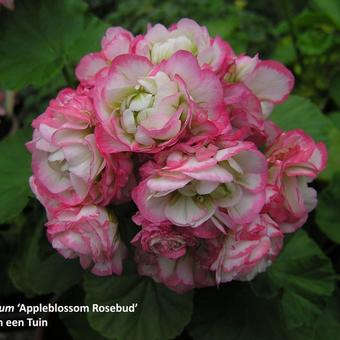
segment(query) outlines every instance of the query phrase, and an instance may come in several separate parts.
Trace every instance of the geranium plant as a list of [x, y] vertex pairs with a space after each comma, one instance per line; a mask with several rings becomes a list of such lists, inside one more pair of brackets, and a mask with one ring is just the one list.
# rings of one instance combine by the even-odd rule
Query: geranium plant
[[101, 51], [84, 56], [75, 70], [80, 83], [76, 89], [63, 89], [45, 112], [34, 120], [34, 138], [27, 146], [32, 154], [33, 175], [30, 180], [31, 188], [45, 208], [49, 219], [46, 225], [48, 238], [55, 249], [66, 258], [79, 257], [83, 268], [91, 267], [95, 275], [122, 274], [123, 262], [127, 255], [126, 247], [121, 239], [120, 230], [125, 227], [114, 214], [111, 206], [132, 201], [139, 209], [131, 219], [141, 228], [131, 241], [136, 249], [129, 249], [141, 275], [149, 276], [179, 293], [195, 288], [214, 286], [234, 280], [250, 280], [271, 265], [281, 250], [285, 233], [293, 233], [304, 224], [310, 211], [317, 205], [316, 191], [308, 185], [326, 166], [327, 153], [324, 143], [317, 143], [302, 130], [282, 131], [269, 117], [275, 105], [287, 99], [295, 83], [292, 73], [279, 62], [235, 54], [228, 42], [210, 37], [206, 28], [189, 19], [182, 19], [168, 29], [160, 24], [149, 27], [147, 33], [136, 37], [121, 27], [108, 28], [103, 38]]
[[[299, 95], [305, 85], [301, 72], [313, 61], [300, 59], [304, 48], [296, 50], [296, 65], [274, 53], [240, 49], [237, 43], [239, 36], [219, 31], [219, 21], [180, 19], [175, 22], [148, 24], [141, 33], [138, 11], [134, 25], [123, 15], [120, 22], [114, 14], [104, 16], [101, 5], [90, 4], [91, 8], [111, 25], [93, 16], [82, 1], [22, 0], [0, 2], [0, 33], [0, 98], [0, 112], [8, 137], [0, 143], [0, 200], [5, 208], [0, 213], [0, 245], [7, 255], [4, 267], [6, 289], [23, 292], [26, 299], [39, 296], [43, 303], [53, 302], [62, 305], [135, 306], [133, 312], [102, 313], [91, 310], [87, 313], [59, 313], [73, 339], [163, 340], [168, 339], [298, 339], [332, 340], [340, 330], [335, 253], [339, 241], [337, 151], [339, 136], [338, 113], [324, 116], [315, 105]], [[294, 21], [290, 22], [293, 48], [300, 43]], [[237, 2], [231, 7], [240, 14], [242, 5]], [[27, 12], [34, 18], [27, 22]]]

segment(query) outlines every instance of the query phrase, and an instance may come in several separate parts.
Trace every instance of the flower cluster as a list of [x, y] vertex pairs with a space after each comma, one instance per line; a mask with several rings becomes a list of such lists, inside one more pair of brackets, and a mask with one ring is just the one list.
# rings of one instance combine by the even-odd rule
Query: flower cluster
[[78, 89], [63, 89], [43, 114], [33, 121], [34, 135], [28, 147], [32, 154], [33, 175], [30, 180], [31, 188], [46, 209], [49, 221], [46, 225], [48, 238], [55, 249], [66, 258], [79, 257], [81, 265], [97, 275], [121, 274], [127, 250], [117, 230], [124, 228], [113, 214], [112, 206], [133, 200], [138, 210], [132, 219], [140, 228], [132, 240], [134, 259], [141, 275], [146, 275], [178, 292], [184, 292], [195, 287], [206, 287], [233, 280], [249, 280], [269, 266], [281, 250], [285, 234], [301, 227], [316, 204], [316, 191], [307, 185], [326, 167], [326, 151], [323, 143], [316, 143], [301, 130], [284, 132], [268, 118], [275, 105], [286, 100], [294, 85], [294, 76], [279, 62], [235, 54], [229, 44], [218, 37], [210, 37], [207, 29], [188, 19], [183, 19], [168, 29], [162, 25], [149, 26], [147, 34], [136, 36], [119, 27], [109, 28], [101, 41], [101, 50], [84, 56], [75, 70], [80, 83]]

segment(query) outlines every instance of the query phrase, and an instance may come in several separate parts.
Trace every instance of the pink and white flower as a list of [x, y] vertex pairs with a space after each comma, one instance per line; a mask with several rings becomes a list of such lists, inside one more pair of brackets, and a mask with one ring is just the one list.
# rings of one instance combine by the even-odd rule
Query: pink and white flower
[[164, 222], [160, 224], [153, 223], [145, 219], [138, 213], [133, 219], [135, 223], [142, 226], [141, 230], [133, 239], [131, 243], [135, 245], [140, 245], [143, 250], [150, 253], [170, 259], [176, 259], [184, 256], [189, 248], [197, 246], [197, 239], [191, 229], [192, 228], [180, 228], [172, 225], [168, 222]]
[[[279, 62], [235, 55], [229, 44], [218, 37], [211, 38], [206, 28], [189, 19], [183, 19], [169, 28], [162, 25], [149, 26], [146, 34], [135, 37], [121, 27], [108, 28], [101, 42], [101, 50], [84, 56], [75, 70], [80, 83], [77, 89], [64, 89], [40, 116], [33, 121], [33, 140], [26, 145], [32, 154], [33, 174], [30, 179], [30, 185], [37, 198], [45, 207], [49, 221], [46, 225], [48, 238], [56, 250], [66, 258], [79, 258], [83, 268], [91, 268], [95, 275], [121, 274], [127, 251], [119, 236], [117, 219], [107, 210], [109, 205], [122, 203], [133, 199], [139, 211], [131, 218], [140, 228], [131, 242], [135, 249], [135, 260], [140, 274], [148, 276], [180, 294], [194, 288], [213, 286], [234, 280], [250, 280], [270, 266], [282, 248], [284, 233], [294, 231], [306, 221], [308, 214], [316, 205], [316, 191], [307, 185], [325, 168], [327, 156], [324, 144], [315, 142], [301, 130], [284, 132], [267, 118], [274, 106], [286, 100], [294, 84], [294, 75]], [[13, 1], [0, 0], [0, 4], [10, 5]]]
[[283, 131], [281, 128], [272, 121], [270, 120], [265, 120], [264, 125], [264, 129], [266, 137], [266, 145], [272, 145], [274, 142], [279, 136]]
[[94, 118], [92, 103], [89, 97], [71, 89], [65, 89], [59, 93], [58, 97], [52, 101], [46, 111], [32, 122], [34, 129], [33, 140], [26, 145], [32, 153], [32, 165], [35, 185], [38, 192], [43, 193], [48, 200], [58, 200], [61, 205], [72, 206], [82, 203], [108, 204], [119, 192], [125, 184], [132, 169], [130, 162], [125, 155], [118, 155], [114, 157], [104, 156], [99, 152], [93, 131]]
[[135, 260], [137, 264], [140, 275], [151, 276], [156, 282], [160, 282], [178, 293], [183, 293], [192, 289], [216, 285], [214, 274], [210, 269], [210, 267], [218, 255], [220, 248], [220, 242], [216, 239], [197, 239], [196, 242], [189, 246], [183, 256], [172, 258], [150, 252], [145, 252], [140, 245], [136, 244], [137, 248], [135, 254]]
[[92, 205], [65, 209], [56, 214], [53, 219], [46, 224], [48, 237], [53, 247], [65, 258], [70, 259], [79, 257], [81, 266], [85, 269], [91, 267], [91, 272], [96, 275], [101, 276], [111, 275], [114, 273], [120, 275], [122, 272], [122, 262], [125, 258], [127, 254], [126, 247], [119, 238], [116, 219], [113, 215], [109, 215], [106, 210], [97, 206]]
[[271, 60], [260, 60], [257, 55], [253, 58], [246, 56], [240, 56], [235, 59], [234, 63], [229, 68], [223, 79], [228, 83], [241, 83], [248, 87], [259, 100], [261, 105], [264, 116], [267, 117], [271, 112], [275, 104], [280, 103], [287, 99], [294, 85], [294, 77], [288, 69], [279, 62]]
[[210, 129], [211, 135], [228, 129], [228, 119], [223, 102], [223, 91], [219, 79], [209, 70], [201, 70], [195, 57], [184, 51], [180, 51], [160, 65], [154, 67], [147, 58], [130, 54], [117, 57], [112, 64], [108, 76], [100, 79], [96, 82], [94, 101], [96, 110], [100, 124], [96, 130], [96, 136], [99, 146], [104, 152], [113, 153], [124, 151], [149, 152], [156, 152], [175, 143], [188, 129], [195, 134], [199, 134], [203, 130]]
[[144, 179], [132, 192], [132, 197], [142, 215], [147, 219], [155, 223], [168, 221], [178, 226], [189, 226], [195, 228], [211, 218], [219, 228], [221, 218], [225, 224], [247, 223], [254, 219], [263, 207], [265, 196], [265, 188], [267, 176], [267, 170], [265, 158], [256, 148], [252, 142], [225, 142], [223, 149], [216, 148], [213, 154], [201, 158], [204, 153], [197, 155], [175, 150], [168, 155], [164, 165], [157, 170], [150, 176]]
[[48, 219], [51, 219], [57, 212], [65, 207], [66, 206], [56, 199], [52, 197], [50, 193], [45, 187], [40, 185], [36, 183], [36, 180], [34, 176], [29, 177], [29, 184], [32, 191], [38, 200], [43, 206], [45, 208], [46, 214]]
[[326, 167], [327, 157], [327, 152], [324, 143], [315, 143], [311, 137], [306, 134], [301, 130], [294, 130], [287, 132], [282, 132], [270, 147], [266, 151], [269, 168], [268, 189], [269, 195], [266, 209], [273, 219], [280, 224], [281, 229], [285, 232], [291, 232], [303, 225], [307, 218], [309, 212], [315, 208], [317, 202], [316, 195], [316, 191], [307, 185]]
[[283, 235], [278, 226], [267, 214], [260, 214], [250, 224], [240, 225], [228, 232], [224, 239], [222, 247], [216, 260], [210, 268], [216, 272], [216, 283], [227, 282], [234, 280], [244, 280], [248, 281], [253, 279], [257, 274], [266, 270], [280, 252], [283, 242]]
[[82, 58], [76, 68], [76, 76], [81, 82], [91, 86], [93, 86], [96, 78], [98, 75], [106, 73], [111, 63], [117, 56], [131, 52], [131, 47], [134, 37], [130, 32], [120, 27], [110, 27], [106, 32], [101, 43], [101, 51], [88, 54]]
[[263, 144], [266, 139], [265, 124], [264, 116], [262, 112], [261, 104], [259, 100], [248, 87], [241, 83], [229, 84], [224, 84], [224, 101], [229, 110], [229, 117], [231, 125], [235, 129], [243, 129], [244, 137], [254, 142], [259, 145]]
[[154, 26], [150, 26], [146, 35], [137, 37], [134, 46], [135, 53], [147, 57], [154, 64], [158, 64], [168, 59], [178, 51], [186, 51], [192, 53], [197, 59], [201, 67], [210, 69], [218, 74], [223, 74], [227, 67], [232, 61], [235, 56], [233, 51], [229, 45], [219, 37], [213, 39], [210, 37], [206, 27], [199, 26], [195, 21], [188, 19], [181, 19], [178, 23], [173, 25], [168, 29], [159, 23]]

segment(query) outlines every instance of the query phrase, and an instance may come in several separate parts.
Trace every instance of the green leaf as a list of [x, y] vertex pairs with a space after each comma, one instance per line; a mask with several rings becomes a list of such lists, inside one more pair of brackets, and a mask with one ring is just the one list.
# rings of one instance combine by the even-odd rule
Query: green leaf
[[33, 216], [28, 216], [28, 223], [23, 227], [21, 238], [18, 246], [18, 250], [12, 261], [9, 272], [12, 281], [18, 289], [24, 292], [28, 295], [38, 295], [52, 293], [60, 293], [68, 289], [80, 281], [82, 272], [77, 260], [66, 260], [53, 249], [46, 239], [45, 232], [41, 217], [38, 219], [35, 213]]
[[251, 282], [251, 286], [255, 294], [260, 297], [277, 297], [280, 290], [281, 292], [281, 298], [278, 302], [282, 313], [282, 317], [287, 328], [287, 338], [295, 340], [309, 338], [314, 338], [314, 332], [313, 328], [322, 316], [333, 290], [335, 286], [335, 274], [329, 259], [325, 256], [315, 243], [308, 237], [306, 233], [301, 230], [287, 239], [284, 249], [277, 259], [267, 272], [259, 275]]
[[304, 231], [300, 230], [294, 234], [286, 244], [282, 252], [274, 263], [269, 269], [268, 274], [273, 284], [282, 290], [282, 298], [281, 303], [284, 317], [288, 328], [295, 328], [303, 326], [307, 326], [314, 322], [317, 316], [321, 314], [328, 299], [331, 295], [335, 287], [335, 274], [330, 261], [328, 257], [321, 251], [316, 243], [308, 237]]
[[62, 89], [70, 85], [66, 81], [62, 73], [59, 73], [56, 77], [52, 78], [45, 86], [38, 89], [35, 89], [31, 87], [28, 87], [20, 91], [20, 94], [23, 100], [22, 103], [23, 108], [22, 109], [25, 113], [25, 115], [23, 123], [27, 126], [31, 126], [33, 119], [37, 117], [40, 114], [44, 112], [49, 105], [51, 99], [56, 97], [58, 92]]
[[1, 279], [0, 282], [0, 287], [1, 295], [4, 296], [10, 295], [14, 293], [15, 289], [9, 278], [8, 272], [10, 259], [8, 255], [13, 250], [6, 240], [4, 238], [0, 237], [0, 275]]
[[278, 296], [280, 292], [280, 290], [277, 286], [273, 284], [269, 276], [268, 272], [265, 272], [261, 274], [256, 276], [250, 283], [250, 285], [255, 295], [261, 298], [273, 298]]
[[233, 282], [223, 285], [218, 289], [212, 288], [200, 290], [195, 294], [194, 312], [192, 320], [188, 327], [191, 335], [195, 340], [226, 339], [231, 340], [268, 340], [324, 340], [329, 339], [336, 340], [340, 339], [340, 326], [339, 293], [335, 293], [329, 300], [322, 314], [320, 314], [313, 325], [288, 330], [282, 318], [280, 302], [278, 298], [268, 298], [264, 299], [253, 294], [246, 283], [237, 282]]
[[320, 179], [327, 180], [327, 181], [331, 180], [333, 175], [337, 172], [340, 172], [340, 156], [339, 158], [340, 150], [340, 129], [332, 128], [329, 133], [328, 154], [327, 166], [325, 170], [320, 174]]
[[240, 19], [239, 18], [235, 16], [231, 16], [231, 17], [227, 19], [223, 19], [209, 20], [205, 22], [204, 23], [204, 24], [208, 29], [210, 35], [213, 36], [217, 36], [217, 35], [224, 39], [228, 39], [233, 32], [235, 30], [239, 27], [240, 23]]
[[331, 19], [338, 28], [340, 28], [340, 2], [337, 0], [313, 0], [313, 1], [319, 8], [322, 11]]
[[283, 63], [288, 64], [292, 64], [296, 59], [296, 53], [292, 41], [291, 37], [288, 36], [278, 41], [275, 49], [272, 55], [271, 56], [272, 59], [275, 59], [280, 61]]
[[331, 84], [329, 88], [329, 92], [331, 97], [334, 101], [339, 109], [340, 107], [340, 99], [339, 95], [340, 91], [340, 72], [338, 72], [333, 78], [331, 82]]
[[[336, 128], [340, 131], [340, 112], [332, 112], [329, 116], [329, 117]], [[339, 78], [340, 80], [340, 77]]]
[[98, 333], [91, 328], [85, 314], [83, 313], [69, 313], [62, 318], [65, 325], [73, 340], [103, 340], [108, 339], [103, 337]]
[[332, 26], [332, 22], [328, 16], [324, 13], [314, 11], [306, 9], [305, 9], [294, 17], [293, 19], [293, 23], [294, 27], [298, 30], [297, 34], [298, 33], [303, 30], [312, 28], [312, 27], [324, 29], [326, 24], [327, 25], [327, 29], [331, 24]]
[[8, 137], [0, 143], [0, 204], [2, 208], [0, 211], [0, 223], [3, 223], [17, 216], [23, 210], [27, 203], [30, 190], [28, 183], [29, 176], [31, 175], [30, 153], [25, 149], [25, 144], [31, 137], [31, 129], [26, 129], [24, 130], [19, 130], [15, 135]]
[[204, 25], [208, 28], [209, 34], [214, 37], [215, 36], [219, 36], [223, 39], [228, 41], [232, 47], [236, 52], [245, 52], [249, 38], [245, 32], [238, 32], [241, 22], [239, 16], [231, 15], [227, 17], [229, 18], [210, 20], [204, 21]]
[[330, 339], [335, 340], [340, 340], [340, 294], [339, 290], [336, 290], [329, 302], [328, 306], [318, 320], [316, 324], [315, 339], [318, 340]]
[[340, 205], [340, 172], [333, 177], [331, 182], [328, 187], [323, 190], [320, 195], [316, 212], [316, 221], [320, 229], [332, 240], [337, 243], [340, 243], [340, 213], [339, 209]]
[[326, 116], [322, 114], [318, 107], [309, 100], [292, 94], [287, 101], [282, 104], [276, 106], [270, 118], [284, 130], [302, 129], [317, 141], [322, 141], [327, 142], [329, 130], [332, 128], [332, 124]]
[[298, 45], [303, 54], [310, 56], [318, 56], [323, 54], [331, 47], [333, 42], [333, 38], [331, 34], [314, 29], [310, 29], [299, 34], [298, 39]]
[[[73, 340], [104, 340], [107, 339], [103, 337], [91, 328], [88, 321], [85, 313], [65, 313], [59, 313], [59, 318], [63, 321], [69, 332]], [[84, 305], [84, 293], [78, 285], [65, 294], [59, 302], [60, 305], [80, 306]]]
[[6, 88], [21, 88], [27, 85], [43, 85], [58, 74], [66, 63], [70, 61], [77, 61], [83, 55], [99, 47], [100, 39], [107, 25], [86, 12], [88, 6], [81, 0], [21, 0], [16, 2], [16, 11], [0, 11], [0, 30], [1, 34], [0, 45], [0, 84]]
[[340, 293], [336, 290], [331, 298], [328, 303], [322, 314], [318, 318], [313, 325], [309, 327], [294, 329], [288, 333], [288, 338], [294, 340], [329, 340], [327, 339], [336, 340], [340, 340]]
[[86, 292], [86, 304], [113, 305], [118, 302], [121, 305], [130, 305], [134, 303], [138, 304], [135, 312], [127, 313], [101, 313], [89, 312], [88, 317], [91, 326], [102, 335], [110, 339], [127, 340], [160, 340], [173, 338], [180, 334], [190, 319], [192, 311], [192, 294], [190, 293], [179, 295], [162, 285], [155, 282], [150, 278], [141, 276], [133, 271], [130, 270], [119, 277], [114, 276], [105, 278], [96, 277], [90, 274], [86, 274], [84, 287]]
[[194, 312], [192, 320], [189, 326], [189, 331], [192, 337], [196, 340], [224, 339], [233, 340], [286, 340], [284, 327], [279, 312], [279, 303], [277, 299], [264, 299], [255, 296], [252, 291], [246, 283], [236, 282], [232, 282], [224, 285], [218, 289], [212, 288], [201, 290], [195, 295]]

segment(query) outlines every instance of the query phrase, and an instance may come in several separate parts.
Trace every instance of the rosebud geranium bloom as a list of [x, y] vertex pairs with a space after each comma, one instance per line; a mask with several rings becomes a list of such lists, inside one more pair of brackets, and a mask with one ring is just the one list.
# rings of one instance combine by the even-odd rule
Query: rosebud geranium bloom
[[185, 292], [195, 287], [203, 287], [212, 286], [216, 284], [214, 273], [210, 268], [213, 263], [216, 259], [222, 245], [217, 238], [211, 238], [215, 233], [211, 233], [209, 237], [199, 238], [192, 228], [180, 228], [166, 224], [161, 225], [162, 232], [158, 232], [150, 230], [150, 225], [156, 226], [149, 222], [143, 225], [143, 230], [136, 236], [133, 242], [137, 248], [135, 257], [138, 267], [139, 274], [152, 277], [156, 282], [161, 282], [171, 289], [179, 293]]
[[141, 248], [137, 248], [136, 250], [134, 259], [137, 264], [139, 275], [148, 276], [157, 282], [162, 283], [170, 289], [178, 293], [184, 293], [194, 288], [201, 288], [216, 285], [214, 274], [209, 268], [209, 265], [201, 265], [201, 260], [209, 256], [209, 250], [211, 253], [214, 259], [218, 251], [214, 245], [209, 248], [210, 244], [210, 240], [206, 240], [195, 252], [189, 253], [183, 257], [176, 259], [170, 259], [145, 252]]
[[154, 224], [146, 220], [141, 215], [137, 214], [133, 219], [136, 224], [142, 224], [143, 228], [134, 238], [131, 243], [136, 245], [140, 243], [141, 246], [144, 251], [165, 257], [171, 259], [176, 259], [185, 255], [188, 247], [193, 247], [197, 245], [197, 240], [191, 229], [185, 229], [174, 226], [167, 222], [160, 224]]
[[224, 239], [223, 245], [216, 261], [212, 264], [211, 269], [216, 271], [216, 277], [217, 283], [224, 282], [228, 282], [234, 279], [250, 281], [256, 274], [264, 271], [272, 262], [281, 250], [283, 242], [283, 235], [278, 226], [267, 214], [260, 214], [253, 222], [243, 225], [238, 225], [234, 230], [230, 230]]
[[180, 50], [189, 52], [196, 56], [200, 66], [208, 68], [219, 74], [223, 72], [234, 57], [234, 53], [230, 46], [219, 37], [213, 39], [210, 37], [206, 27], [199, 26], [195, 21], [188, 19], [181, 19], [178, 23], [173, 25], [168, 29], [162, 25], [158, 24], [149, 28], [146, 36], [140, 36], [136, 39], [135, 48], [136, 53], [145, 56], [150, 59], [153, 64], [157, 64], [168, 59], [175, 53]]
[[[32, 154], [33, 175], [30, 179], [31, 188], [48, 213], [47, 235], [54, 248], [67, 258], [79, 257], [83, 268], [91, 267], [95, 275], [121, 274], [126, 250], [118, 235], [118, 221], [108, 213], [112, 204], [118, 210], [133, 212], [135, 205], [116, 206], [133, 200], [139, 210], [131, 219], [140, 228], [132, 239], [131, 257], [135, 260], [140, 275], [146, 275], [180, 293], [199, 287], [213, 286], [233, 280], [251, 280], [256, 274], [265, 270], [275, 259], [282, 247], [284, 233], [294, 231], [306, 221], [308, 214], [316, 205], [316, 191], [308, 185], [325, 167], [327, 157], [324, 144], [315, 142], [301, 130], [284, 132], [268, 118], [275, 105], [287, 99], [294, 85], [293, 74], [279, 62], [235, 54], [229, 44], [219, 37], [211, 38], [206, 28], [189, 19], [183, 19], [168, 28], [160, 24], [149, 26], [146, 34], [135, 36], [121, 27], [110, 27], [101, 40], [101, 49], [83, 57], [76, 68], [76, 75], [80, 82], [76, 90], [66, 88], [33, 123], [34, 131], [33, 140], [27, 145]], [[123, 223], [123, 228], [130, 228], [129, 223]]]
[[305, 223], [309, 212], [315, 208], [317, 202], [316, 197], [316, 191], [307, 185], [326, 167], [327, 155], [324, 143], [315, 143], [311, 137], [306, 134], [301, 130], [293, 130], [295, 131], [283, 132], [266, 151], [266, 155], [268, 159], [269, 171], [269, 183], [273, 192], [268, 205], [268, 210], [273, 219], [279, 223], [281, 228], [285, 232], [290, 232], [294, 231]]
[[251, 142], [228, 142], [229, 145], [219, 150], [216, 148], [214, 155], [199, 160], [196, 155], [188, 155], [183, 152], [177, 151], [170, 153], [166, 160], [166, 164], [151, 176], [143, 180], [133, 191], [133, 198], [143, 216], [149, 220], [155, 222], [169, 221], [178, 226], [190, 226], [195, 228], [215, 215], [218, 209], [224, 211], [229, 217], [231, 223], [243, 223], [250, 222], [259, 212], [263, 207], [265, 196], [265, 189], [267, 174], [266, 162], [264, 157]]
[[[45, 113], [38, 117], [32, 124], [35, 129], [32, 142], [27, 145], [32, 154], [32, 165], [35, 185], [38, 191], [45, 194], [50, 199], [56, 199], [65, 205], [76, 205], [82, 202], [95, 202], [99, 204], [108, 204], [116, 193], [125, 183], [128, 179], [127, 175], [131, 170], [131, 165], [125, 156], [117, 156], [115, 160], [102, 156], [97, 148], [93, 130], [94, 118], [92, 104], [90, 98], [71, 89], [65, 89], [59, 93], [58, 98], [51, 102]], [[121, 174], [116, 182], [118, 168]], [[126, 176], [123, 175], [125, 169]]]
[[242, 83], [235, 84], [224, 84], [224, 101], [229, 110], [230, 123], [234, 129], [242, 129], [246, 138], [253, 141], [257, 144], [263, 144], [266, 138], [264, 117], [259, 99]]
[[88, 206], [69, 208], [59, 212], [46, 224], [48, 237], [52, 245], [60, 254], [66, 258], [75, 258], [79, 257], [81, 266], [86, 269], [91, 266], [92, 273], [101, 276], [116, 274], [121, 274], [122, 270], [122, 262], [126, 255], [126, 248], [119, 238], [117, 228], [117, 221], [115, 217], [108, 214], [105, 209], [92, 205]]
[[275, 104], [280, 103], [287, 99], [294, 85], [294, 77], [290, 71], [279, 62], [270, 60], [260, 61], [257, 55], [253, 58], [246, 56], [241, 56], [235, 59], [235, 62], [229, 68], [223, 79], [228, 83], [242, 83], [247, 86], [260, 101], [263, 113], [267, 117], [271, 112]]
[[99, 52], [90, 53], [82, 58], [76, 69], [76, 75], [79, 80], [88, 85], [94, 85], [95, 80], [96, 76], [107, 71], [113, 59], [119, 55], [129, 53], [131, 49], [131, 44], [134, 38], [132, 34], [128, 31], [119, 27], [111, 27], [106, 31], [105, 35], [102, 40], [101, 44], [102, 50]]
[[223, 106], [223, 92], [219, 79], [210, 71], [200, 69], [195, 58], [187, 52], [180, 51], [164, 63], [154, 68], [147, 58], [133, 55], [125, 55], [117, 57], [112, 64], [108, 76], [97, 81], [94, 99], [96, 110], [100, 123], [96, 131], [96, 136], [100, 147], [104, 152], [112, 153], [124, 151], [155, 152], [175, 143], [191, 122], [205, 122], [208, 128], [211, 127], [211, 133], [215, 133], [220, 129], [224, 131], [227, 127], [227, 116]]
[[29, 180], [29, 184], [32, 191], [41, 204], [44, 206], [46, 213], [48, 219], [52, 218], [55, 214], [57, 212], [65, 207], [63, 203], [62, 203], [58, 200], [53, 198], [50, 193], [44, 186], [38, 185], [37, 186], [36, 180], [34, 176], [31, 176]]

